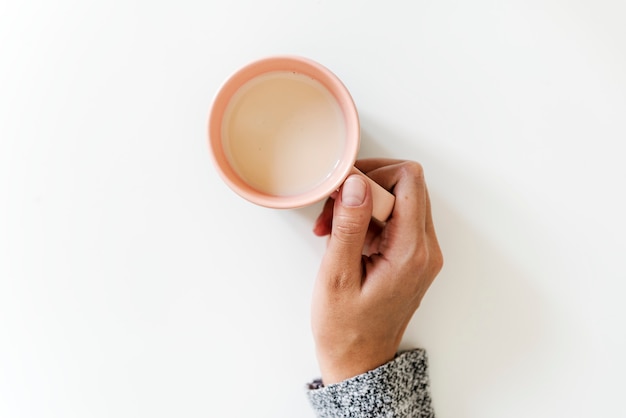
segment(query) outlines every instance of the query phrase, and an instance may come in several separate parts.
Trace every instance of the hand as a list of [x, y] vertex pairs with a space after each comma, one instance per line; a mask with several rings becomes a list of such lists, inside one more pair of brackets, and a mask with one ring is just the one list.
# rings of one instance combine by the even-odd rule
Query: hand
[[349, 176], [340, 190], [327, 201], [314, 227], [314, 234], [321, 236], [330, 235], [315, 286], [312, 305], [312, 328], [323, 382], [327, 385], [338, 382], [376, 368], [394, 358], [407, 325], [430, 285], [442, 267], [443, 260], [436, 236], [431, 215], [430, 202], [421, 166], [414, 162], [378, 159], [357, 161], [357, 168], [395, 195], [396, 201], [392, 214], [384, 226], [371, 222], [372, 206], [371, 192], [365, 181], [358, 175]]

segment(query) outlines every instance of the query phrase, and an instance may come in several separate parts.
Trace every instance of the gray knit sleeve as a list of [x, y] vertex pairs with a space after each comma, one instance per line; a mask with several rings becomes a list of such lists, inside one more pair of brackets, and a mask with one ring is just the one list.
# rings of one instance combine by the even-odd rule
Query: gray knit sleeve
[[417, 349], [399, 354], [395, 359], [373, 370], [341, 382], [317, 389], [312, 389], [307, 392], [309, 400], [319, 418], [433, 418], [434, 414], [430, 395], [426, 352], [422, 349]]

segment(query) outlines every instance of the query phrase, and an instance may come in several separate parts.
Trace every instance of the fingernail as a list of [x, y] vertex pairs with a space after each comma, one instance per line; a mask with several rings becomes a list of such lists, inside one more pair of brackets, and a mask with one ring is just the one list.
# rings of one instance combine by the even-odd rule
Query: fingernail
[[357, 175], [351, 175], [344, 183], [342, 189], [342, 202], [344, 206], [352, 207], [356, 206], [360, 206], [363, 202], [365, 198], [366, 190], [366, 186], [364, 180]]

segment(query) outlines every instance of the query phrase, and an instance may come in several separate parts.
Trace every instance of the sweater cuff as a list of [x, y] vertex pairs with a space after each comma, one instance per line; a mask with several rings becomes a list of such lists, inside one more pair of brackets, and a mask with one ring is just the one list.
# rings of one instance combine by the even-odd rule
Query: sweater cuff
[[[316, 389], [309, 390], [307, 394], [313, 408], [319, 418], [329, 418], [398, 417], [418, 417], [430, 418], [434, 417], [429, 389], [429, 384], [426, 353], [422, 348], [401, 353], [393, 360], [373, 370], [338, 383]], [[309, 384], [310, 388], [317, 387], [313, 384]]]

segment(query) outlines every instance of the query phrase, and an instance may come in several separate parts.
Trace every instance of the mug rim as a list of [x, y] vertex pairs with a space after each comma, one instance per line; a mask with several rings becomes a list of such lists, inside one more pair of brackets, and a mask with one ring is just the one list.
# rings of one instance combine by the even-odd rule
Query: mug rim
[[[316, 202], [328, 196], [334, 191], [338, 189], [353, 168], [360, 145], [360, 123], [355, 103], [347, 88], [339, 78], [327, 68], [319, 63], [308, 58], [294, 55], [273, 55], [250, 62], [233, 72], [222, 84], [215, 95], [210, 108], [208, 122], [208, 140], [210, 153], [215, 167], [225, 183], [240, 196], [251, 202], [262, 206], [281, 209], [302, 207]], [[221, 130], [224, 113], [231, 99], [241, 86], [256, 77], [274, 71], [295, 71], [311, 77], [322, 84], [334, 97], [341, 108], [346, 126], [345, 145], [337, 166], [326, 179], [316, 186], [302, 193], [284, 196], [269, 194], [254, 188], [245, 181], [230, 164], [223, 146]]]

